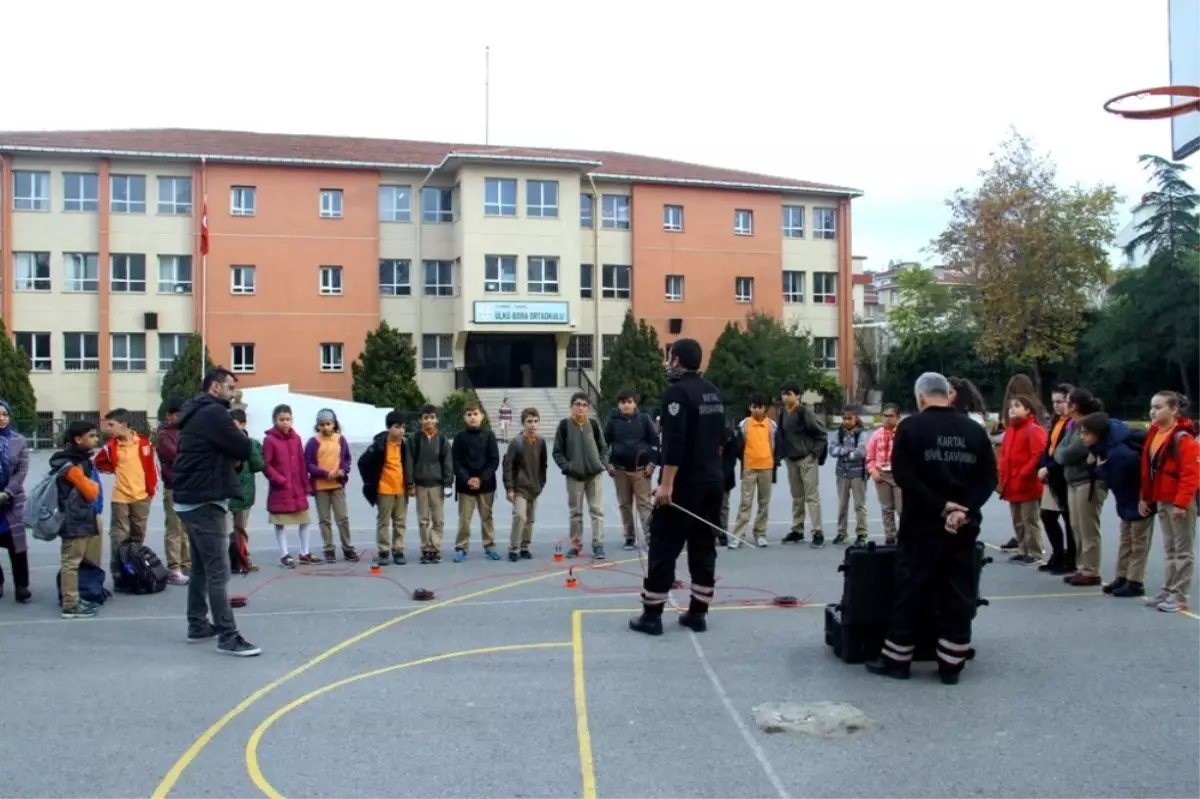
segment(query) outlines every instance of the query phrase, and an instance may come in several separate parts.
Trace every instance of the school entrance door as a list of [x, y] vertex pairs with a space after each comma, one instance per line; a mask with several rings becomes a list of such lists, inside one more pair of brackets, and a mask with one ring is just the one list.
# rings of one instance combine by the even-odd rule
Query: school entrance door
[[465, 369], [474, 387], [478, 389], [501, 388], [553, 388], [557, 386], [557, 344], [555, 334], [498, 334], [473, 332], [468, 334], [465, 350]]

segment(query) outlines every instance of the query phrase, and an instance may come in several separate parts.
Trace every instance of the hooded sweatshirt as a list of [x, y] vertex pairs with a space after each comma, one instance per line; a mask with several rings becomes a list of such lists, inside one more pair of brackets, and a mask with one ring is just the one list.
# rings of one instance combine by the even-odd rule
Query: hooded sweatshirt
[[848, 429], [840, 425], [832, 435], [829, 454], [836, 459], [836, 476], [840, 478], [865, 478], [868, 436], [860, 419], [856, 420], [855, 427]]
[[1135, 436], [1131, 428], [1123, 421], [1110, 419], [1108, 436], [1089, 451], [1105, 463], [1095, 465], [1095, 469], [1098, 479], [1104, 481], [1114, 498], [1118, 515], [1123, 521], [1136, 521], [1143, 518], [1138, 511], [1140, 498], [1141, 456], [1143, 438]]

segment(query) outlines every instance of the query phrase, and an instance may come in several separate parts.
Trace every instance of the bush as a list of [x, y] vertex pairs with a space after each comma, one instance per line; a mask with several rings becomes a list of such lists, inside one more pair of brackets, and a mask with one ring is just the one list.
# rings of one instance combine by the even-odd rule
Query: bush
[[[470, 402], [479, 401], [476, 393], [472, 390], [454, 391], [447, 396], [438, 407], [439, 427], [446, 431], [456, 431], [465, 427], [464, 415], [466, 405]], [[490, 420], [487, 409], [484, 408], [483, 428], [490, 428]], [[419, 426], [419, 417], [415, 422]]]

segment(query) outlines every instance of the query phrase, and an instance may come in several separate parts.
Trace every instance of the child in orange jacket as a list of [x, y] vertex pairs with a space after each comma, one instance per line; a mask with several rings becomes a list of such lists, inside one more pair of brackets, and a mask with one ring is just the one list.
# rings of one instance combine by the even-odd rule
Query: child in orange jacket
[[151, 504], [157, 488], [158, 477], [154, 449], [148, 437], [131, 428], [131, 413], [122, 407], [109, 412], [104, 418], [109, 437], [95, 457], [94, 462], [100, 472], [112, 474], [116, 477], [111, 503], [110, 535], [111, 559], [115, 564], [119, 546], [128, 539], [140, 547], [145, 543]]

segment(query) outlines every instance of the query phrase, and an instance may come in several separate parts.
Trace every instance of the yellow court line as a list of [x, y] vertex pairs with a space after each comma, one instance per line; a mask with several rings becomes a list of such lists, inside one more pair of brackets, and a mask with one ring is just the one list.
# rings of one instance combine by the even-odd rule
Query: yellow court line
[[266, 778], [259, 765], [258, 749], [262, 739], [268, 730], [284, 716], [322, 695], [356, 682], [409, 668], [458, 658], [534, 650], [573, 647], [574, 641], [494, 646], [456, 651], [405, 662], [365, 672], [335, 681], [295, 699], [275, 711], [260, 723], [248, 740], [245, 749], [245, 765], [250, 778], [258, 789], [270, 799], [286, 799]]
[[572, 614], [571, 624], [572, 632], [571, 643], [573, 654], [574, 697], [577, 720], [577, 734], [583, 799], [596, 799], [595, 767], [588, 718], [584, 669], [584, 659], [582, 625], [583, 610], [575, 609]]
[[1186, 610], [1179, 611], [1184, 615], [1188, 617], [1196, 620], [1200, 620], [1200, 616], [1193, 612]]
[[[359, 643], [369, 637], [404, 621], [432, 611], [501, 591], [530, 584], [561, 575], [564, 570], [559, 569], [519, 580], [505, 583], [456, 597], [425, 605], [370, 628], [337, 644], [282, 676], [253, 692], [204, 731], [172, 766], [152, 794], [152, 799], [165, 799], [174, 788], [185, 770], [191, 765], [207, 745], [230, 723], [267, 694], [336, 654]], [[639, 561], [637, 557], [583, 567], [579, 570], [598, 569]]]

